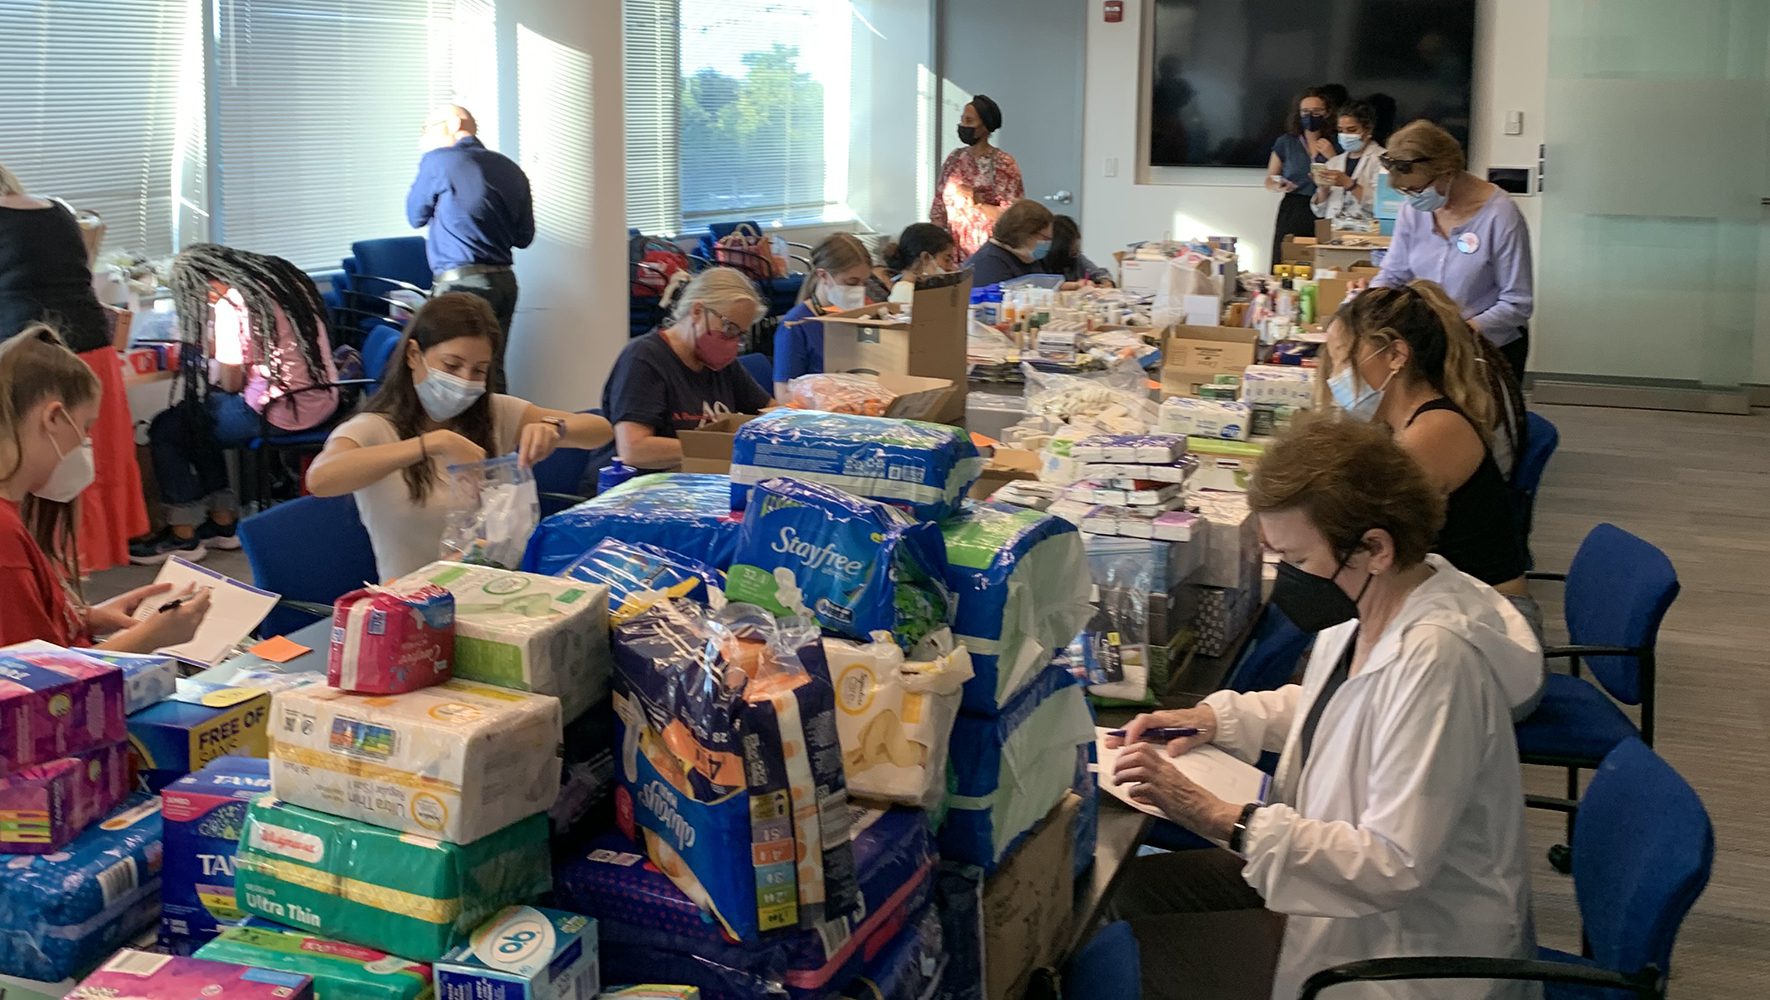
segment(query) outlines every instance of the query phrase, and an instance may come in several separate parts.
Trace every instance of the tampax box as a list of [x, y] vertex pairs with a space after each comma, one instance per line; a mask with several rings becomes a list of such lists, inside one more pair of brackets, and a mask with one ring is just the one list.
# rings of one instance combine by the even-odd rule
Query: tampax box
[[224, 997], [228, 1000], [314, 1000], [312, 981], [308, 976], [194, 958], [176, 957], [127, 949], [117, 952], [69, 994], [64, 1000], [187, 1000], [191, 998]]
[[94, 749], [124, 740], [124, 677], [119, 669], [71, 652], [0, 652], [0, 774]]
[[221, 706], [191, 704], [175, 700], [164, 701], [127, 718], [128, 739], [136, 758], [139, 777], [150, 791], [156, 791], [220, 757], [229, 755], [264, 757], [268, 750], [266, 724], [270, 710], [270, 697], [257, 689], [237, 689], [238, 703]]
[[109, 812], [129, 793], [133, 772], [127, 744], [120, 742], [72, 756], [34, 765], [0, 778], [0, 854], [46, 854], [59, 851], [95, 821]]
[[593, 1000], [600, 992], [597, 927], [595, 921], [580, 915], [529, 906], [507, 907], [474, 932], [469, 943], [453, 950], [434, 966], [438, 1000]]
[[165, 787], [162, 793], [165, 850], [162, 877], [162, 932], [166, 937], [190, 939], [197, 945], [214, 936], [221, 928], [238, 922], [244, 916], [235, 899], [233, 863], [249, 800], [270, 791], [269, 761], [259, 758], [224, 756]]
[[296, 805], [457, 844], [468, 844], [533, 814], [547, 812], [559, 792], [561, 766], [558, 750], [563, 732], [558, 699], [457, 679], [401, 695], [360, 696], [317, 685], [276, 694], [272, 725], [272, 778], [274, 795]]

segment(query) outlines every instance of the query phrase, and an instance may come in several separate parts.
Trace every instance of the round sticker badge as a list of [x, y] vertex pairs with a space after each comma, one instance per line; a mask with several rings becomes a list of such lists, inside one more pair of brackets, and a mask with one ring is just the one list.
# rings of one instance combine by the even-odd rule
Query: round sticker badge
[[1471, 232], [1466, 232], [1459, 235], [1455, 240], [1458, 251], [1466, 255], [1475, 253], [1480, 248], [1480, 240], [1478, 234]]

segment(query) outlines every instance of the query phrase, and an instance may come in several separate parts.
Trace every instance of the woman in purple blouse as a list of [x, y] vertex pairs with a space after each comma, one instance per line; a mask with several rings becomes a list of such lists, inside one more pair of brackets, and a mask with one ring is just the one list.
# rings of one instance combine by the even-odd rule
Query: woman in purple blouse
[[1389, 184], [1408, 199], [1396, 219], [1393, 238], [1374, 286], [1397, 287], [1422, 278], [1438, 283], [1459, 304], [1467, 322], [1500, 350], [1521, 382], [1528, 350], [1527, 325], [1533, 309], [1532, 261], [1529, 234], [1519, 209], [1505, 191], [1465, 170], [1464, 152], [1455, 138], [1433, 123], [1419, 119], [1394, 133], [1380, 162], [1389, 173]]

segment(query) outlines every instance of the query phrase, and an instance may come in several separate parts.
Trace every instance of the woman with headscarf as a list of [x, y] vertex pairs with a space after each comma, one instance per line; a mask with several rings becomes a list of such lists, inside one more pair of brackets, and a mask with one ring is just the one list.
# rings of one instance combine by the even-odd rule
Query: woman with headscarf
[[930, 212], [930, 222], [946, 228], [952, 235], [963, 258], [972, 255], [990, 239], [996, 221], [1007, 207], [1024, 197], [1024, 185], [1018, 164], [1010, 154], [993, 146], [989, 140], [1002, 127], [1002, 115], [997, 103], [985, 95], [976, 95], [964, 108], [956, 130], [963, 147], [953, 151], [943, 163]]

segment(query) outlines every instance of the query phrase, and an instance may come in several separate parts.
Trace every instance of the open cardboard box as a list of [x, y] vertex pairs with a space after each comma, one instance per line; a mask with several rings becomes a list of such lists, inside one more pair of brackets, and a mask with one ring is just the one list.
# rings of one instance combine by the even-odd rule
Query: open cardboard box
[[1162, 374], [1162, 393], [1171, 396], [1195, 396], [1198, 386], [1210, 383], [1217, 374], [1241, 375], [1254, 360], [1257, 332], [1251, 329], [1232, 327], [1179, 326], [1170, 327], [1165, 338]]
[[962, 281], [941, 287], [918, 288], [908, 310], [900, 303], [880, 303], [817, 317], [823, 326], [825, 371], [880, 375], [904, 375], [949, 380], [952, 389], [944, 401], [922, 419], [951, 424], [963, 423], [968, 373], [968, 328], [971, 281], [968, 275]]
[[[677, 432], [683, 451], [682, 471], [688, 473], [728, 474], [731, 463], [735, 434], [742, 425], [754, 419], [756, 415], [727, 415], [697, 429]], [[894, 418], [936, 421], [936, 415], [942, 413], [955, 390], [954, 382], [947, 379], [888, 374], [875, 376], [882, 386], [898, 394], [886, 411], [885, 416]]]
[[1010, 482], [1037, 479], [1041, 461], [1038, 453], [1021, 449], [997, 447], [986, 464], [979, 478], [968, 493], [974, 499], [986, 499], [997, 490]]

